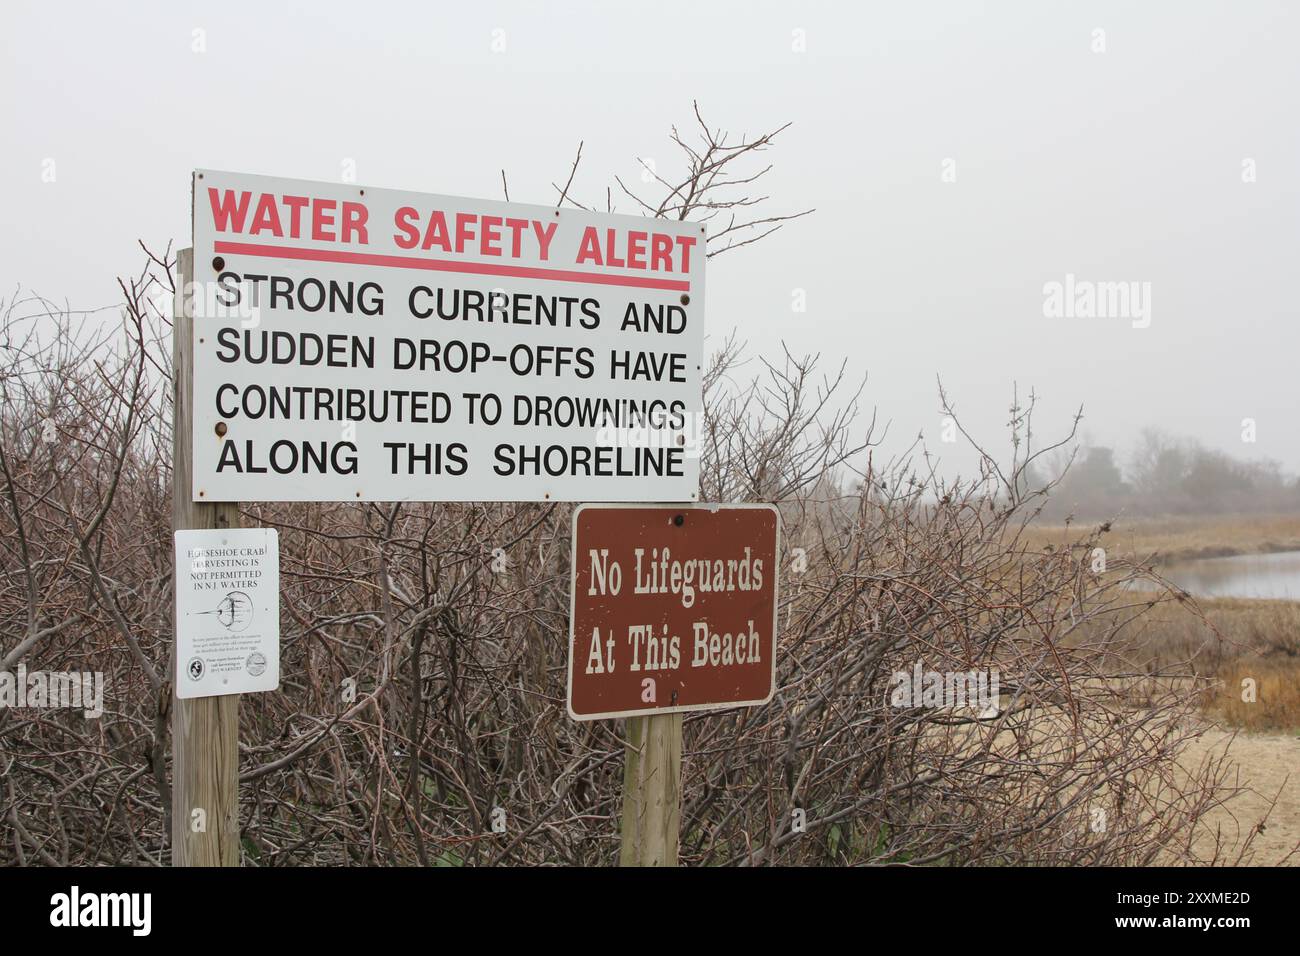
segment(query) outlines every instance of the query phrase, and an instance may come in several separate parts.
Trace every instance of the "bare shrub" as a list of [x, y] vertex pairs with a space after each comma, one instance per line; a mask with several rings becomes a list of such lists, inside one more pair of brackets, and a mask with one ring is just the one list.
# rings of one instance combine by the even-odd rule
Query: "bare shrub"
[[[1153, 601], [1087, 569], [1091, 532], [1055, 551], [1027, 548], [1022, 533], [1049, 489], [1032, 487], [1031, 404], [1014, 412], [1012, 461], [1005, 471], [990, 454], [976, 479], [955, 485], [905, 461], [874, 465], [875, 424], [860, 426], [856, 389], [838, 373], [821, 379], [817, 359], [786, 355], [745, 379], [737, 343], [722, 346], [708, 368], [702, 499], [776, 501], [785, 521], [778, 695], [768, 706], [686, 718], [681, 858], [690, 864], [947, 863], [1124, 864], [1205, 859], [1190, 847], [1198, 818], [1228, 795], [1218, 763], [1179, 770], [1197, 687], [1157, 683], [1135, 704], [1126, 639]], [[570, 506], [550, 504], [247, 504], [244, 523], [280, 529], [283, 687], [241, 700], [241, 823], [245, 864], [609, 864], [616, 859], [623, 738], [621, 722], [572, 723], [564, 713]], [[67, 710], [0, 710], [0, 860], [6, 863], [166, 865], [170, 824], [168, 720], [171, 697], [170, 380], [169, 316], [153, 304], [175, 281], [166, 254], [124, 286], [122, 322], [78, 323], [43, 300], [16, 295], [4, 310], [0, 615], [5, 666], [103, 672], [107, 710], [98, 721]], [[762, 173], [732, 171], [770, 144], [774, 134], [736, 143], [700, 122], [697, 142], [675, 133], [687, 170], [644, 210], [659, 215], [726, 218], [714, 254], [760, 236], [789, 217], [755, 213], [742, 187]], [[890, 681], [919, 662], [933, 671], [998, 670], [1002, 695], [996, 716], [953, 707], [892, 706]], [[506, 833], [492, 833], [493, 809], [506, 811]]]

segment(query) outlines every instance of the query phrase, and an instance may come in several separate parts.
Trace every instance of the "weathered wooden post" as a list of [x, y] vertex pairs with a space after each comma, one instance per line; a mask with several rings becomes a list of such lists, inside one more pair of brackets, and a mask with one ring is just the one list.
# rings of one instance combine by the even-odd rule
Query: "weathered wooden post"
[[621, 866], [676, 866], [678, 861], [681, 792], [680, 783], [682, 736], [682, 713], [671, 713], [627, 718], [626, 724], [627, 738], [624, 774], [620, 861]]
[[[173, 685], [172, 714], [173, 772], [172, 795], [172, 865], [177, 866], [237, 866], [239, 858], [238, 789], [238, 727], [239, 695], [179, 699]], [[239, 508], [236, 503], [192, 502], [193, 342], [193, 249], [178, 252], [179, 281], [173, 313], [173, 531], [189, 529], [223, 529], [239, 527]], [[173, 645], [173, 663], [177, 656]]]

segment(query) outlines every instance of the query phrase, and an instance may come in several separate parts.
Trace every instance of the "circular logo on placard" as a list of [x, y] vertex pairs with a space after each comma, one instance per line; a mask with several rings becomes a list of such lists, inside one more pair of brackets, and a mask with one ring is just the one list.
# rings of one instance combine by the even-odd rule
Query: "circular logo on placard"
[[238, 632], [246, 630], [253, 619], [253, 604], [248, 595], [240, 591], [232, 591], [225, 596], [216, 609], [217, 618], [220, 624], [228, 630]]
[[265, 656], [261, 652], [255, 651], [247, 658], [246, 666], [248, 671], [251, 676], [255, 677], [259, 676], [265, 672], [267, 664]]
[[201, 658], [195, 657], [189, 662], [187, 670], [191, 680], [197, 681], [201, 679], [205, 671], [205, 665]]

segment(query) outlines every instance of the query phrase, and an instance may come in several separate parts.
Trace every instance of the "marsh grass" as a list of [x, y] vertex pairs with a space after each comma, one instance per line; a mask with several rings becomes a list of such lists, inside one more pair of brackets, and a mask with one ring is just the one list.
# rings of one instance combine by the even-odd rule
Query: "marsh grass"
[[[1109, 522], [1103, 543], [1111, 556], [1134, 561], [1161, 564], [1201, 558], [1300, 550], [1300, 514], [1276, 514], [1272, 515], [1241, 515], [1171, 516], [1153, 518], [1119, 517]], [[1042, 549], [1079, 536], [1079, 525], [1043, 524], [1035, 523], [1025, 534], [1026, 545]]]
[[[1108, 566], [1120, 566], [1102, 577], [1130, 574], [1134, 564], [1151, 569], [1149, 590], [1144, 582], [1132, 590], [1134, 607], [1145, 607], [1137, 626], [1131, 627], [1115, 653], [1135, 674], [1127, 689], [1130, 705], [1141, 706], [1148, 693], [1171, 682], [1193, 681], [1201, 687], [1202, 714], [1223, 726], [1257, 732], [1300, 730], [1300, 602], [1236, 598], [1197, 598], [1172, 589], [1179, 599], [1169, 601], [1158, 574], [1163, 563], [1198, 558], [1300, 549], [1300, 515], [1247, 515], [1114, 520], [1084, 539], [1085, 526], [1033, 525], [1022, 536], [1027, 549], [1057, 554], [1067, 548], [1080, 563], [1087, 566], [1092, 546], [1106, 548]], [[1127, 610], [1119, 610], [1108, 620], [1090, 621], [1079, 639], [1114, 625]], [[1242, 700], [1247, 678], [1254, 682], [1254, 699]]]

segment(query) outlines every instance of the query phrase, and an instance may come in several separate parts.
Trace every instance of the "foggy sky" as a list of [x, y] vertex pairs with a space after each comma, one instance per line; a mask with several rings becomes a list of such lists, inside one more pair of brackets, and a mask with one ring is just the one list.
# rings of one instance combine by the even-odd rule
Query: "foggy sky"
[[[573, 193], [600, 206], [614, 173], [640, 184], [638, 155], [669, 175], [682, 168], [666, 136], [674, 123], [688, 131], [694, 98], [711, 124], [751, 134], [794, 121], [767, 157], [776, 164], [762, 188], [774, 213], [818, 209], [763, 242], [710, 261], [706, 324], [711, 345], [735, 328], [755, 355], [778, 355], [781, 342], [870, 376], [862, 399], [893, 424], [885, 452], [898, 452], [921, 430], [949, 473], [972, 468], [972, 454], [941, 442], [936, 376], [941, 376], [966, 426], [1002, 452], [1013, 383], [1040, 396], [1039, 437], [1063, 433], [1076, 406], [1085, 405], [1084, 436], [1128, 450], [1140, 427], [1155, 425], [1243, 458], [1274, 458], [1300, 472], [1300, 433], [1295, 422], [1300, 341], [1292, 292], [1300, 217], [1300, 13], [1280, 3], [636, 3], [313, 3], [294, 7], [271, 3], [46, 4], [5, 2], [0, 8], [3, 229], [0, 238], [0, 295], [19, 285], [85, 309], [116, 301], [115, 277], [140, 269], [136, 243], [189, 245], [189, 173], [195, 166], [336, 182], [351, 160], [358, 184], [501, 199], [500, 168], [508, 173], [511, 199], [553, 204], [580, 139], [586, 143]], [[1044, 317], [1044, 282], [1150, 282], [1150, 327], [1136, 329], [1128, 318]], [[1242, 419], [1257, 421], [1257, 443], [1241, 442]], [[1243, 161], [1252, 160], [1258, 181], [1243, 183]], [[795, 290], [805, 291], [807, 312], [793, 312]], [[1092, 52], [1100, 28], [1106, 52]]]

